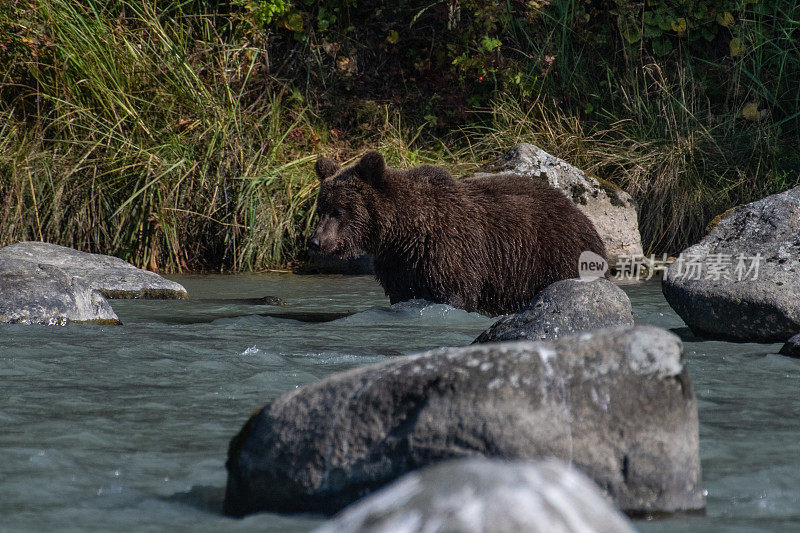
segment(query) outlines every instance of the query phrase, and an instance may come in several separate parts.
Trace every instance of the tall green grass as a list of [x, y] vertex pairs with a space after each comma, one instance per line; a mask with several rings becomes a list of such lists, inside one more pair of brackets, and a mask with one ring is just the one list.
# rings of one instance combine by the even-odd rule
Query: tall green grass
[[516, 143], [528, 141], [584, 170], [631, 193], [638, 204], [640, 229], [646, 253], [676, 253], [702, 237], [710, 220], [730, 208], [800, 184], [800, 152], [789, 153], [778, 137], [774, 124], [746, 121], [739, 115], [709, 117], [702, 108], [704, 99], [697, 97], [693, 79], [687, 75], [668, 83], [656, 64], [644, 66], [629, 86], [641, 92], [629, 94], [629, 109], [614, 115], [608, 110], [604, 121], [588, 120], [582, 114], [565, 112], [541, 97], [531, 105], [521, 105], [517, 98], [500, 99], [485, 111], [487, 125], [470, 128], [464, 133], [470, 140], [469, 157], [475, 161], [491, 161]]
[[263, 67], [262, 51], [253, 47], [229, 45], [217, 35], [211, 17], [197, 17], [190, 22], [160, 17], [147, 2], [125, 2], [126, 20], [105, 16], [102, 2], [40, 1], [39, 12], [53, 42], [36, 57], [26, 58], [24, 67], [33, 81], [21, 99], [0, 102], [0, 209], [4, 222], [0, 229], [0, 243], [38, 238], [86, 250], [115, 254], [153, 270], [255, 269], [279, 266], [291, 260], [311, 219], [315, 184], [308, 167], [318, 139], [316, 121], [299, 95], [278, 85], [263, 86], [264, 77], [252, 75]]
[[[380, 149], [392, 165], [440, 164], [460, 176], [480, 168], [520, 141], [533, 143], [581, 168], [630, 192], [639, 203], [641, 229], [646, 251], [675, 253], [702, 236], [707, 222], [728, 208], [800, 183], [800, 9], [796, 0], [779, 0], [776, 14], [754, 7], [736, 26], [743, 53], [714, 62], [677, 49], [669, 58], [655, 59], [644, 52], [607, 57], [591, 52], [573, 27], [572, 3], [558, 1], [535, 35], [522, 22], [513, 25], [516, 52], [533, 58], [555, 53], [554, 71], [538, 77], [530, 92], [498, 91], [490, 105], [472, 109], [461, 126], [444, 133], [434, 120], [387, 102], [378, 102], [345, 100], [323, 71], [310, 69], [303, 83], [273, 78], [271, 47], [236, 31], [236, 17], [223, 17], [202, 2], [138, 0], [37, 0], [35, 8], [3, 18], [6, 7], [0, 6], [0, 43], [14, 44], [0, 60], [0, 237], [0, 246], [31, 238], [122, 257], [139, 266], [161, 271], [248, 270], [285, 267], [304, 255], [304, 237], [310, 229], [317, 186], [312, 167], [317, 153], [349, 162], [368, 147]], [[350, 129], [321, 119], [337, 112], [359, 119]], [[305, 44], [311, 65], [321, 53], [312, 39]]]

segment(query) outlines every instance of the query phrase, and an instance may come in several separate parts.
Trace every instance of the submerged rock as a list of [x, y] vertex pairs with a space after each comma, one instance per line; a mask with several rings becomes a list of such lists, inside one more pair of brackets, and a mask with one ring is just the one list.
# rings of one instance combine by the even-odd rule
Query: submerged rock
[[784, 345], [781, 349], [779, 353], [783, 355], [787, 355], [793, 357], [800, 357], [800, 333], [790, 338]]
[[188, 297], [186, 289], [180, 284], [166, 279], [152, 272], [140, 269], [116, 257], [88, 253], [52, 244], [32, 241], [23, 242], [0, 248], [0, 258], [8, 260], [22, 260], [57, 267], [72, 277], [80, 280], [97, 290], [107, 298], [141, 298], [164, 299], [183, 299]]
[[662, 285], [664, 295], [671, 306], [697, 336], [752, 342], [783, 342], [800, 331], [800, 218], [800, 186], [785, 192], [770, 196], [737, 209], [725, 218], [699, 243], [685, 250], [666, 272]]
[[480, 456], [527, 460], [553, 456], [570, 462], [592, 478], [623, 511], [640, 513], [669, 512], [702, 508], [696, 401], [682, 359], [681, 339], [655, 327], [596, 330], [548, 342], [510, 342], [441, 349], [350, 370], [285, 394], [255, 413], [231, 442], [227, 464], [228, 478], [224, 507], [227, 514], [238, 516], [263, 510], [332, 513], [407, 472], [445, 459]]
[[591, 281], [583, 281], [579, 279], [561, 280], [550, 285], [534, 297], [529, 306], [518, 312], [501, 318], [477, 338], [474, 342], [479, 343], [525, 339], [530, 340], [552, 340], [581, 331], [611, 327], [632, 326], [633, 322], [631, 303], [625, 292], [607, 279], [601, 278]]
[[[631, 196], [622, 190], [585, 173], [579, 169], [531, 144], [521, 143], [511, 149], [499, 159], [491, 170], [495, 172], [507, 172], [539, 179], [545, 180], [551, 185], [563, 191], [592, 222], [605, 245], [609, 264], [613, 267], [622, 256], [643, 255], [636, 206]], [[480, 173], [469, 179], [480, 179], [488, 174]]]
[[447, 462], [409, 473], [388, 486], [348, 507], [332, 520], [313, 533], [417, 533], [437, 531], [449, 531], [469, 533], [582, 532], [633, 533], [634, 529], [626, 518], [610, 505], [592, 482], [578, 471], [557, 460], [550, 460], [533, 463], [480, 459], [467, 459]]
[[275, 296], [264, 296], [264, 297], [252, 299], [247, 299], [246, 302], [255, 305], [282, 306], [287, 306], [287, 302], [283, 299]]
[[119, 319], [103, 296], [82, 280], [74, 278], [62, 270], [54, 266], [0, 256], [0, 322], [11, 323], [62, 325], [72, 322], [80, 323], [119, 324]]
[[205, 304], [234, 305], [280, 306], [286, 306], [287, 302], [282, 298], [270, 295], [258, 298], [207, 298], [194, 301]]

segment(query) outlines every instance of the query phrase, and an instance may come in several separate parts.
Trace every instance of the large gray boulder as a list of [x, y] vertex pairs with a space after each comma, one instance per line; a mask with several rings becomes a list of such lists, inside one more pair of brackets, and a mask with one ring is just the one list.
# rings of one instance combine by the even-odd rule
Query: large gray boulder
[[580, 472], [557, 460], [549, 460], [532, 463], [481, 459], [466, 459], [446, 462], [407, 474], [388, 486], [348, 507], [331, 521], [316, 529], [313, 533], [418, 533], [440, 531], [471, 533], [574, 532], [634, 533], [630, 522], [608, 503], [595, 484]]
[[527, 307], [516, 313], [502, 317], [476, 339], [474, 343], [494, 342], [525, 339], [530, 340], [552, 340], [582, 331], [611, 327], [632, 326], [634, 322], [630, 300], [624, 291], [605, 278], [599, 278], [592, 281], [577, 279], [562, 280], [552, 284], [536, 295]]
[[74, 278], [57, 267], [23, 260], [0, 257], [0, 322], [11, 323], [57, 325], [65, 325], [71, 322], [76, 323], [119, 324], [119, 319], [103, 296], [82, 280]]
[[228, 474], [224, 512], [238, 516], [263, 510], [333, 513], [407, 472], [446, 459], [480, 456], [527, 460], [552, 456], [570, 462], [594, 480], [623, 511], [642, 513], [683, 511], [702, 508], [696, 400], [682, 362], [682, 344], [678, 337], [656, 327], [596, 330], [548, 342], [508, 342], [439, 349], [351, 370], [286, 393], [254, 414], [230, 444], [227, 466]]
[[107, 298], [142, 298], [165, 299], [183, 299], [188, 297], [186, 289], [180, 284], [166, 279], [154, 273], [140, 269], [116, 257], [88, 253], [48, 243], [29, 241], [0, 248], [0, 258], [11, 260], [22, 260], [57, 267], [71, 276], [86, 283], [91, 287], [97, 290]]
[[699, 243], [686, 249], [668, 269], [662, 283], [663, 292], [668, 302], [695, 334], [700, 336], [751, 342], [783, 342], [800, 331], [800, 186], [785, 192], [770, 196], [737, 209], [724, 219]]
[[[622, 190], [585, 173], [579, 169], [531, 144], [521, 143], [512, 148], [489, 169], [493, 172], [510, 173], [545, 180], [551, 185], [563, 191], [593, 223], [605, 245], [609, 262], [612, 268], [622, 256], [643, 255], [636, 206], [631, 196]], [[473, 179], [485, 177], [487, 173], [477, 173]]]

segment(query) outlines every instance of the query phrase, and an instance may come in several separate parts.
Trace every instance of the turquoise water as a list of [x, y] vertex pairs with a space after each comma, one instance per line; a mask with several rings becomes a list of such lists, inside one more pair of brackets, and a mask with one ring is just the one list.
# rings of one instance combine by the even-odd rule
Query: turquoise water
[[[390, 307], [379, 286], [369, 277], [326, 277], [267, 274], [260, 275], [175, 277], [189, 289], [190, 301], [112, 301], [123, 327], [76, 325], [60, 327], [0, 325], [0, 531], [175, 529], [222, 531], [306, 531], [321, 522], [318, 517], [260, 514], [238, 521], [219, 514], [226, 477], [224, 466], [228, 442], [255, 409], [284, 392], [348, 368], [434, 347], [469, 344], [493, 320], [444, 306], [410, 302]], [[636, 321], [673, 329], [685, 339], [689, 369], [699, 400], [704, 485], [708, 491], [708, 509], [705, 517], [686, 517], [636, 523], [642, 531], [710, 531], [797, 530], [800, 526], [800, 361], [775, 354], [781, 346], [696, 341], [664, 301], [657, 283], [623, 285], [632, 299]], [[281, 308], [219, 299], [252, 298], [277, 295], [288, 303]]]

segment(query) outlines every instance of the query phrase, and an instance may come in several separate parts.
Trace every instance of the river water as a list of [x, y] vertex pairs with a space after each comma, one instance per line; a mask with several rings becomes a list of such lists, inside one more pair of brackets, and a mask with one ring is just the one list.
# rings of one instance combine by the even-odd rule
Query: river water
[[[219, 514], [227, 475], [224, 466], [228, 442], [255, 409], [286, 391], [350, 368], [430, 348], [469, 344], [493, 320], [441, 305], [406, 303], [390, 307], [379, 286], [370, 277], [300, 276], [285, 274], [173, 277], [188, 288], [190, 301], [112, 301], [123, 326], [72, 325], [65, 327], [0, 325], [0, 531], [103, 530], [307, 531], [321, 522], [319, 517], [261, 514], [235, 521]], [[631, 298], [637, 323], [657, 325], [674, 331], [684, 338], [688, 365], [699, 402], [701, 456], [708, 506], [706, 516], [689, 516], [635, 523], [641, 531], [795, 531], [800, 529], [800, 360], [777, 355], [780, 345], [741, 344], [696, 340], [662, 298], [658, 282], [622, 285]], [[234, 300], [270, 295], [286, 299], [285, 307], [254, 305]]]

